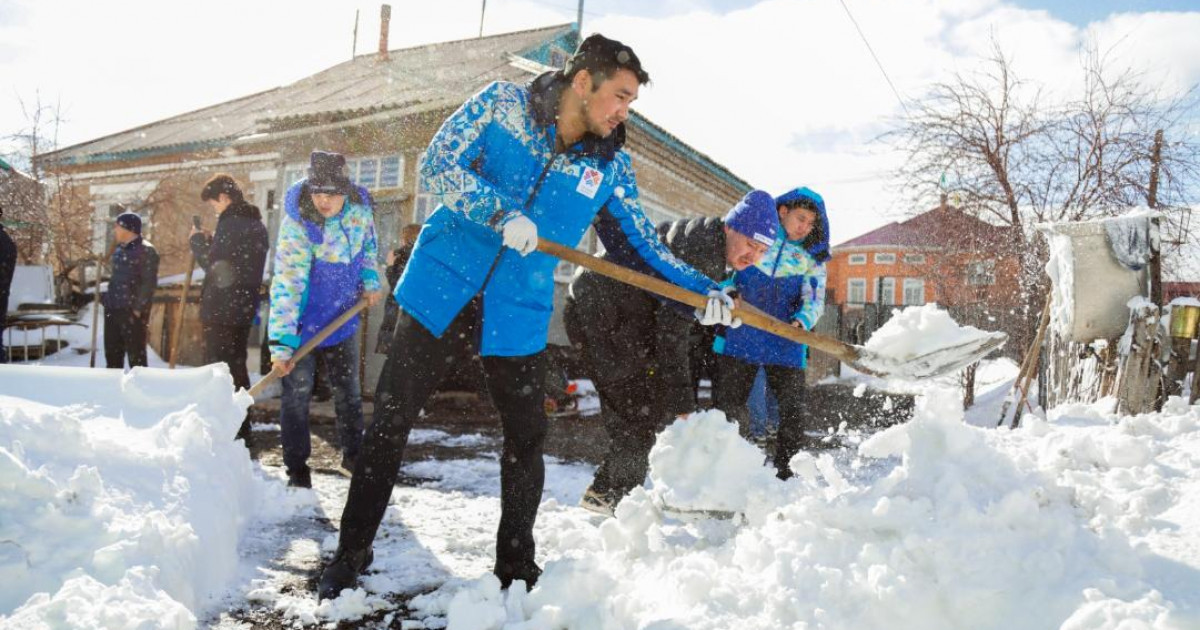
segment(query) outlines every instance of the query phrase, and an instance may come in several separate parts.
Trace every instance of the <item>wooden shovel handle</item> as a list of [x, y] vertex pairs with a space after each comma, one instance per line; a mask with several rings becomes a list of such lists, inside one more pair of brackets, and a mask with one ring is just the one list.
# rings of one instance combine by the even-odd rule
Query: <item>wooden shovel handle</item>
[[[311, 339], [300, 347], [292, 356], [291, 361], [295, 362], [306, 356], [330, 335], [368, 306], [367, 298], [361, 298], [357, 303], [320, 331]], [[254, 397], [258, 394], [272, 381], [283, 376], [277, 370], [274, 369], [250, 388], [249, 393]]]
[[[708, 301], [707, 297], [662, 280], [544, 239], [539, 239], [538, 246], [539, 251], [587, 268], [597, 273], [650, 292], [697, 308], [704, 308]], [[847, 363], [858, 364], [859, 352], [855, 347], [783, 322], [743, 301], [734, 311], [734, 315], [740, 318], [744, 324], [811, 347]]]

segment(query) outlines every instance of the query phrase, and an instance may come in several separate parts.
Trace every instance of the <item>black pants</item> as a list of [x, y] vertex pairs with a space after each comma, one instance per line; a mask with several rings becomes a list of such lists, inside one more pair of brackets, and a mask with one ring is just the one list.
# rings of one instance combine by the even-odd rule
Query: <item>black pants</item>
[[146, 345], [147, 329], [147, 321], [140, 317], [135, 317], [131, 309], [105, 309], [104, 318], [104, 350], [107, 369], [123, 369], [127, 355], [129, 367], [148, 366]]
[[580, 349], [600, 398], [603, 423], [611, 442], [591, 485], [593, 491], [616, 498], [622, 497], [644, 482], [648, 469], [648, 456], [657, 434], [665, 425], [666, 417], [657, 401], [653, 348], [655, 304], [652, 299], [619, 299], [602, 281], [589, 279], [588, 285], [577, 280], [576, 299], [568, 303], [563, 315], [572, 346]]
[[[792, 476], [788, 465], [791, 458], [801, 450], [816, 447], [804, 434], [808, 427], [807, 417], [804, 411], [805, 370], [775, 365], [765, 365], [767, 386], [775, 395], [779, 405], [780, 419], [775, 453], [773, 461], [780, 477], [785, 479]], [[749, 411], [747, 403], [759, 366], [718, 354], [714, 386], [714, 406], [736, 421], [743, 436], [749, 435]]]
[[[348, 552], [362, 551], [372, 543], [387, 506], [412, 425], [431, 394], [452, 365], [477, 352], [479, 331], [479, 305], [477, 299], [464, 308], [439, 339], [404, 311], [399, 314], [395, 336], [376, 391], [374, 417], [357, 460], [341, 522], [339, 549]], [[544, 406], [545, 354], [517, 357], [482, 356], [487, 388], [501, 419], [504, 437], [501, 458], [501, 515], [497, 533], [496, 572], [512, 575], [511, 567], [533, 565], [535, 548], [532, 532], [544, 485], [543, 446], [547, 428]]]
[[249, 389], [250, 381], [246, 364], [248, 339], [251, 324], [233, 326], [203, 322], [202, 329], [205, 346], [205, 363], [223, 362], [229, 367], [235, 389]]

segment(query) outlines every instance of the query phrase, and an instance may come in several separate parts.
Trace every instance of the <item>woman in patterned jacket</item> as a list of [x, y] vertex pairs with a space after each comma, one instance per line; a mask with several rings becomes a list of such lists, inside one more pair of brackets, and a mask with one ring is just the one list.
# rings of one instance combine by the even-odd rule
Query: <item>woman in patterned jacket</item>
[[[829, 258], [829, 229], [824, 202], [820, 194], [801, 186], [774, 199], [785, 238], [778, 239], [757, 264], [737, 272], [732, 280], [740, 298], [777, 318], [809, 331], [815, 326], [823, 310], [826, 279], [825, 263]], [[765, 367], [768, 386], [779, 402], [780, 423], [774, 461], [779, 477], [785, 479], [791, 476], [788, 464], [792, 456], [806, 446], [806, 423], [803, 409], [807, 347], [749, 326], [727, 329], [715, 339], [714, 350], [718, 354], [714, 390], [714, 405], [738, 421], [744, 435], [748, 434], [749, 420], [747, 401], [759, 367]]]
[[351, 319], [318, 345], [317, 350], [297, 361], [292, 361], [293, 352], [365, 296], [372, 305], [381, 299], [382, 289], [376, 266], [378, 254], [371, 199], [365, 189], [353, 185], [344, 174], [345, 160], [340, 154], [315, 151], [311, 154], [308, 177], [290, 187], [285, 198], [285, 212], [276, 245], [275, 269], [270, 292], [269, 340], [273, 367], [284, 374], [280, 418], [283, 455], [290, 486], [311, 487], [310, 471], [306, 463], [311, 451], [308, 414], [317, 354], [321, 355], [333, 389], [343, 468], [352, 470], [363, 439], [363, 414], [358, 372], [357, 318]]

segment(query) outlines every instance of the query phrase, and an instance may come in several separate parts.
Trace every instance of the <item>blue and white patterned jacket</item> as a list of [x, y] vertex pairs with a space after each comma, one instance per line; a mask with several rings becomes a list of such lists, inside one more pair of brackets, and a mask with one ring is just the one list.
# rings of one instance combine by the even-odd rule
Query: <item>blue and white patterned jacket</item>
[[[742, 299], [775, 317], [789, 323], [799, 321], [806, 330], [814, 328], [823, 311], [826, 283], [825, 263], [829, 258], [829, 230], [824, 201], [821, 196], [807, 188], [799, 188], [788, 192], [776, 199], [777, 204], [785, 203], [790, 197], [803, 196], [819, 208], [816, 224], [817, 242], [805, 248], [803, 241], [791, 241], [779, 237], [756, 265], [737, 272], [732, 281]], [[749, 326], [742, 326], [725, 330], [714, 342], [714, 351], [754, 364], [779, 365], [803, 369], [807, 363], [807, 347]]]
[[[301, 211], [302, 197], [307, 194], [305, 180], [301, 180], [287, 190], [284, 205], [285, 212], [276, 245], [275, 266], [270, 289], [270, 314], [268, 326], [272, 360], [288, 360], [295, 350], [356, 303], [363, 292], [382, 291], [376, 264], [378, 249], [370, 197], [366, 190], [360, 187], [355, 195], [348, 196], [342, 212], [319, 223]], [[354, 333], [358, 325], [358, 318], [352, 318], [318, 346], [330, 347], [343, 341]]]
[[574, 247], [598, 213], [609, 215], [620, 227], [620, 233], [644, 261], [669, 281], [701, 293], [715, 287], [711, 280], [674, 258], [657, 237], [638, 200], [638, 190], [628, 154], [620, 150], [625, 134], [623, 125], [603, 139], [590, 134], [563, 153], [556, 153], [556, 109], [565, 81], [552, 71], [524, 86], [496, 81], [475, 95], [447, 119], [430, 144], [421, 169], [424, 186], [441, 204], [424, 225], [394, 295], [400, 307], [438, 337], [468, 302], [482, 294], [481, 355], [524, 356], [544, 350], [553, 304], [555, 258], [537, 251], [525, 256], [502, 246], [501, 229], [505, 222], [521, 212], [538, 226], [538, 237]]

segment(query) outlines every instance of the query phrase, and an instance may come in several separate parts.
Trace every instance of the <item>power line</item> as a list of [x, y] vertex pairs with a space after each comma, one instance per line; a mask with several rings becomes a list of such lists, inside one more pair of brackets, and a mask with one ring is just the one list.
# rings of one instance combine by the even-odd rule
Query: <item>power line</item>
[[884, 68], [880, 60], [876, 54], [858, 23], [850, 11], [844, 0], [839, 1], [867, 48], [886, 81], [907, 115], [908, 111], [903, 99]]

